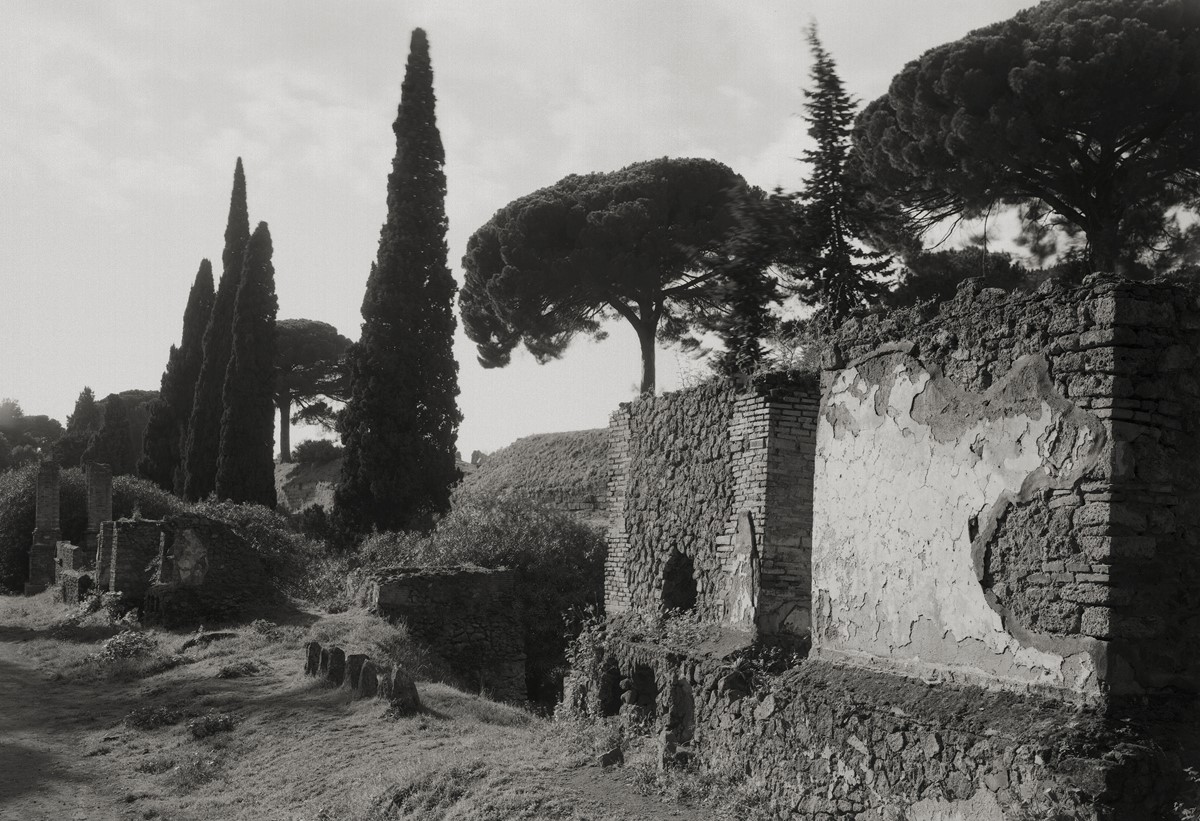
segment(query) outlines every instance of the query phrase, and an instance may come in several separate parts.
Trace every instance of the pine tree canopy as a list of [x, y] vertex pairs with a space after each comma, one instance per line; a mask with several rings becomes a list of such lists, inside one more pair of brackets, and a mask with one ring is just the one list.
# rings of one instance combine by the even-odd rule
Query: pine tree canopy
[[434, 515], [448, 511], [450, 487], [458, 481], [456, 438], [461, 416], [457, 407], [457, 365], [451, 348], [456, 324], [452, 307], [456, 287], [447, 264], [444, 152], [435, 117], [435, 98], [427, 37], [419, 28], [412, 35], [398, 115], [393, 126], [397, 147], [388, 181], [388, 216], [382, 228], [377, 258], [372, 266], [363, 302], [361, 338], [346, 355], [351, 395], [337, 423], [345, 448], [341, 480], [335, 494], [335, 513], [345, 527], [361, 532], [375, 528], [391, 530], [424, 526]]
[[855, 126], [855, 143], [877, 198], [895, 197], [926, 227], [949, 217], [979, 214], [996, 205], [1043, 205], [1086, 234], [1094, 270], [1121, 270], [1168, 227], [1172, 206], [1200, 201], [1200, 4], [1193, 0], [1051, 0], [929, 51], [907, 65], [892, 81], [887, 94], [868, 105]]
[[[351, 342], [328, 323], [306, 319], [287, 319], [277, 321], [277, 378], [276, 401], [281, 428], [280, 445], [281, 462], [291, 462], [289, 429], [291, 423], [301, 421], [321, 425], [331, 430], [335, 420], [333, 409], [325, 400], [344, 402], [348, 397], [348, 381], [343, 360]], [[293, 404], [297, 410], [292, 414]]]
[[232, 349], [223, 389], [223, 407], [216, 486], [217, 497], [239, 503], [256, 503], [272, 508], [276, 505], [273, 452], [274, 442], [274, 398], [276, 378], [276, 317], [278, 305], [275, 289], [271, 239], [267, 223], [259, 222], [245, 250], [241, 282], [235, 301]]
[[237, 159], [222, 261], [223, 271], [203, 337], [201, 366], [198, 373], [183, 453], [181, 476], [181, 488], [185, 497], [194, 500], [205, 497], [215, 489], [217, 464], [220, 444], [223, 387], [231, 353], [235, 301], [240, 287], [243, 261], [250, 235], [245, 178], [241, 158]]
[[214, 286], [211, 262], [203, 259], [190, 291], [183, 318], [181, 345], [171, 347], [166, 368], [161, 379], [159, 397], [151, 403], [141, 456], [137, 466], [139, 475], [154, 482], [167, 491], [177, 490], [176, 480], [182, 480], [180, 468], [187, 435], [186, 425], [191, 415], [193, 398], [202, 360], [203, 335], [211, 314], [214, 297]]
[[466, 274], [461, 303], [465, 332], [476, 345], [483, 367], [502, 367], [510, 361], [511, 351], [522, 342], [540, 363], [561, 356], [576, 333], [603, 336], [603, 321], [623, 317], [638, 333], [642, 356], [642, 393], [654, 393], [656, 339], [679, 340], [717, 306], [716, 295], [727, 274], [728, 241], [736, 221], [734, 206], [747, 190], [743, 179], [723, 164], [711, 160], [663, 158], [631, 165], [616, 172], [573, 175], [507, 204], [471, 236], [463, 262]]

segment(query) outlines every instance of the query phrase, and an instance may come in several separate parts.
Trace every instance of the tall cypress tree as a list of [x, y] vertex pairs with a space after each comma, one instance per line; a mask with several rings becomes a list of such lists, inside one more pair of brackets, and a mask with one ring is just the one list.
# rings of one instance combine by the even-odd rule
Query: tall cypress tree
[[55, 442], [53, 449], [55, 460], [63, 467], [72, 467], [79, 466], [93, 434], [100, 428], [102, 421], [102, 414], [91, 387], [85, 386], [77, 398], [73, 411], [68, 417], [64, 435]]
[[845, 92], [832, 56], [822, 47], [814, 24], [806, 34], [814, 60], [811, 77], [814, 88], [805, 92], [808, 133], [816, 142], [817, 148], [805, 151], [804, 158], [813, 167], [800, 198], [803, 203], [799, 264], [803, 271], [803, 281], [798, 290], [801, 297], [821, 305], [830, 319], [843, 318], [853, 306], [882, 295], [885, 290], [879, 276], [889, 263], [884, 255], [864, 250], [856, 242], [868, 234], [868, 222], [873, 218], [862, 210], [860, 197], [846, 171], [852, 125], [858, 104]]
[[183, 448], [186, 444], [186, 426], [191, 414], [196, 382], [201, 367], [203, 335], [211, 313], [214, 299], [214, 287], [211, 262], [203, 258], [190, 291], [183, 318], [182, 338], [179, 346], [171, 346], [167, 365], [161, 379], [159, 397], [151, 403], [141, 454], [137, 467], [139, 475], [154, 482], [167, 491], [181, 492], [182, 473], [180, 469]]
[[242, 267], [250, 233], [245, 180], [241, 158], [237, 159], [222, 261], [223, 270], [202, 344], [202, 362], [197, 380], [183, 455], [182, 484], [183, 496], [193, 500], [203, 498], [214, 490], [220, 439], [223, 387], [231, 353], [234, 307], [241, 280]]
[[261, 221], [251, 237], [245, 253], [242, 277], [235, 304], [232, 351], [223, 388], [223, 409], [216, 486], [217, 497], [239, 503], [251, 502], [274, 508], [276, 501], [273, 454], [274, 438], [274, 400], [276, 376], [276, 318], [278, 305], [275, 289], [271, 239], [267, 224]]
[[335, 494], [335, 510], [343, 525], [358, 531], [413, 528], [426, 525], [434, 514], [448, 510], [450, 487], [460, 478], [456, 463], [458, 368], [451, 349], [454, 330], [453, 300], [456, 288], [447, 264], [444, 151], [435, 120], [435, 102], [427, 37], [422, 29], [413, 30], [398, 115], [393, 126], [398, 145], [388, 181], [388, 213], [363, 300], [361, 337], [348, 354], [351, 394], [338, 426], [346, 449], [341, 479]]
[[109, 465], [114, 476], [132, 473], [135, 468], [135, 459], [130, 432], [130, 423], [126, 403], [116, 394], [111, 394], [104, 399], [103, 422], [98, 430], [93, 434], [82, 458], [83, 463], [95, 462]]

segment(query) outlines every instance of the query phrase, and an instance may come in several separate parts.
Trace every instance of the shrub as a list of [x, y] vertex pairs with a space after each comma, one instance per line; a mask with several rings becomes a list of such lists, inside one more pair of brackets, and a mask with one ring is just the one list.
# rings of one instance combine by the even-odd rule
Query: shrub
[[[35, 462], [0, 474], [0, 588], [19, 590], [28, 577], [28, 556], [36, 520], [35, 488], [38, 466]], [[184, 503], [149, 482], [129, 476], [118, 476], [113, 479], [113, 518], [129, 517], [136, 511], [146, 518], [158, 518], [183, 509]], [[74, 467], [60, 473], [60, 517], [61, 539], [82, 545], [87, 524], [85, 483], [83, 471]]]
[[160, 706], [144, 706], [136, 708], [124, 717], [123, 722], [127, 728], [140, 730], [150, 730], [177, 723], [182, 717], [182, 712], [174, 708], [158, 705]]
[[234, 727], [234, 720], [232, 716], [222, 713], [210, 712], [192, 719], [188, 722], [187, 728], [194, 739], [203, 739], [221, 732], [231, 731]]
[[259, 661], [251, 660], [247, 660], [224, 665], [218, 670], [216, 677], [222, 679], [229, 679], [238, 678], [255, 675], [261, 671], [262, 667]]
[[553, 511], [520, 497], [509, 496], [498, 499], [473, 498], [459, 503], [431, 534], [389, 533], [368, 537], [361, 550], [364, 561], [377, 567], [392, 565], [441, 566], [472, 564], [486, 568], [507, 567], [515, 571], [525, 617], [528, 693], [532, 700], [549, 702], [557, 698], [563, 674], [564, 652], [569, 638], [563, 616], [581, 613], [588, 605], [596, 605], [602, 598], [605, 544], [601, 534], [564, 514]]
[[297, 532], [284, 515], [260, 505], [210, 501], [192, 504], [192, 512], [225, 523], [243, 535], [264, 561], [267, 576], [275, 587], [288, 594], [316, 603], [337, 602], [345, 599], [345, 578], [348, 568], [347, 557], [330, 552], [323, 542], [309, 538]]
[[355, 609], [346, 612], [325, 617], [312, 625], [304, 641], [318, 641], [323, 647], [338, 646], [348, 653], [361, 652], [378, 662], [398, 664], [416, 678], [441, 678], [446, 672], [430, 660], [428, 651], [412, 639], [404, 626], [393, 624], [381, 617], [360, 609]]
[[342, 457], [344, 448], [327, 439], [314, 439], [302, 442], [293, 449], [292, 456], [294, 461], [300, 464], [323, 464]]

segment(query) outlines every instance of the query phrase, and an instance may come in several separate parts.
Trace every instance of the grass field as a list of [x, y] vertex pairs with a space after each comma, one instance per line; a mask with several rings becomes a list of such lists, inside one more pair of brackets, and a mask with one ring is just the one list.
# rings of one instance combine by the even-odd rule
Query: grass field
[[438, 683], [418, 682], [425, 710], [408, 718], [389, 717], [384, 701], [352, 701], [346, 690], [332, 690], [303, 675], [303, 643], [310, 635], [379, 654], [413, 658], [415, 651], [402, 632], [362, 612], [331, 617], [299, 610], [277, 615], [277, 621], [227, 628], [232, 637], [182, 650], [190, 634], [137, 630], [122, 637], [105, 657], [102, 643], [122, 630], [98, 613], [77, 624], [64, 624], [65, 609], [48, 593], [32, 598], [0, 597], [0, 809], [3, 819], [286, 819], [290, 821], [365, 821], [369, 819], [690, 819], [758, 817], [752, 793], [722, 784], [718, 795], [699, 777], [658, 778], [647, 746], [628, 746], [625, 767], [602, 769], [595, 761], [617, 739], [611, 727], [548, 720]]

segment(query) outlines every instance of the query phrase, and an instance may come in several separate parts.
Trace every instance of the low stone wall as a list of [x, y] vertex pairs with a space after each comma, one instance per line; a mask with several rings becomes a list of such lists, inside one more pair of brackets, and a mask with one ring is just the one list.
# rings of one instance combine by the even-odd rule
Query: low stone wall
[[1038, 818], [1115, 819], [1152, 818], [1170, 808], [1181, 783], [1180, 760], [1137, 721], [1114, 721], [1057, 701], [970, 686], [930, 685], [908, 677], [807, 660], [776, 676], [754, 673], [754, 664], [735, 664], [732, 658], [696, 657], [686, 650], [611, 638], [588, 671], [570, 676], [565, 687], [567, 706], [591, 715], [617, 715], [625, 724], [656, 734], [664, 766], [693, 762], [705, 773], [742, 775], [768, 793], [781, 818], [871, 821], [966, 819], [973, 821]]
[[505, 569], [492, 570], [468, 567], [448, 568], [391, 568], [377, 572], [367, 584], [362, 600], [371, 610], [391, 620], [402, 620], [413, 638], [427, 646], [442, 659], [465, 686], [487, 692], [499, 700], [524, 701], [526, 697], [524, 630], [513, 572]]

